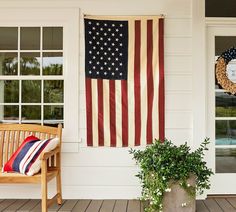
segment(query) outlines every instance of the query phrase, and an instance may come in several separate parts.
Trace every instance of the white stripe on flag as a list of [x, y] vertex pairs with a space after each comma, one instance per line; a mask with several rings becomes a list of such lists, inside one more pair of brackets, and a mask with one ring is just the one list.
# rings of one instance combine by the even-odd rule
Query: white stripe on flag
[[98, 93], [97, 84], [97, 79], [91, 79], [92, 93], [92, 100], [93, 104], [92, 111], [92, 124], [93, 140], [93, 146], [96, 147], [98, 146], [98, 96], [97, 91]]
[[115, 80], [116, 94], [116, 139], [117, 143], [116, 146], [118, 147], [122, 147], [122, 105], [121, 88], [121, 80]]
[[158, 103], [159, 95], [159, 54], [159, 45], [158, 47], [159, 41], [158, 37], [159, 35], [159, 30], [158, 26], [159, 20], [157, 19], [153, 19], [153, 72], [154, 90], [153, 109], [152, 123], [153, 129], [153, 139], [158, 139], [159, 137], [159, 101]]
[[134, 42], [135, 38], [134, 27], [135, 27], [134, 20], [130, 20], [132, 21], [129, 21], [128, 31], [129, 29], [128, 54], [128, 72], [127, 77], [128, 83], [128, 105], [127, 103], [128, 109], [128, 146], [132, 147], [133, 145], [134, 147], [135, 129], [135, 124], [134, 103], [134, 59]]
[[110, 132], [111, 134], [110, 127], [110, 115], [109, 98], [109, 80], [103, 80], [103, 99], [104, 115], [104, 146], [110, 146], [111, 141], [110, 140]]
[[140, 80], [140, 86], [141, 92], [140, 90], [141, 96], [141, 138], [140, 145], [142, 146], [146, 146], [147, 139], [146, 136], [147, 116], [147, 20], [142, 20], [141, 23], [141, 61]]

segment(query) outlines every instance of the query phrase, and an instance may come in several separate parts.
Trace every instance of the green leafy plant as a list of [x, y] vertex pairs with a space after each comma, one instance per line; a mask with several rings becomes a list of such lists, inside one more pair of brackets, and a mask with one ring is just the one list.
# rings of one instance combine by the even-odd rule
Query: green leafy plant
[[[151, 212], [162, 211], [163, 205], [163, 199], [165, 192], [171, 192], [171, 184], [177, 182], [189, 195], [191, 197], [195, 198], [196, 193], [202, 194], [205, 189], [210, 189], [210, 184], [209, 177], [213, 174], [212, 170], [207, 167], [204, 158], [204, 151], [207, 150], [207, 145], [209, 144], [209, 140], [207, 137], [201, 144], [199, 148], [191, 152], [191, 150], [187, 143], [179, 146], [174, 145], [171, 141], [167, 140], [164, 141], [156, 140], [152, 145], [148, 146], [143, 150], [138, 150], [132, 149], [128, 152], [133, 155], [133, 158], [140, 167], [140, 171], [136, 176], [141, 180], [142, 186], [142, 195], [141, 200], [148, 201], [147, 207], [145, 209], [146, 212]], [[186, 183], [190, 176], [194, 176], [196, 180], [196, 185], [194, 186]]]

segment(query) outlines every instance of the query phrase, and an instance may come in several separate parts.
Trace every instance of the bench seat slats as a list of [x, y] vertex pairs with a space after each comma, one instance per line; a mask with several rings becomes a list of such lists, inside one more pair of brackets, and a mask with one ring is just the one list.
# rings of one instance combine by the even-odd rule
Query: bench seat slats
[[3, 165], [3, 151], [4, 143], [5, 131], [0, 131], [0, 167], [4, 166]]
[[15, 140], [15, 131], [12, 131], [11, 135], [10, 136], [9, 152], [10, 157], [13, 153]]
[[5, 140], [4, 138], [5, 146], [4, 151], [5, 157], [4, 162], [8, 161], [9, 157], [8, 158], [9, 149], [9, 145], [10, 135], [10, 131], [6, 131]]
[[[0, 173], [0, 184], [3, 183], [33, 183], [31, 184], [41, 183], [41, 173], [36, 174], [32, 176], [29, 176], [18, 173]], [[47, 171], [47, 180], [48, 182], [56, 176], [58, 172], [57, 170]]]

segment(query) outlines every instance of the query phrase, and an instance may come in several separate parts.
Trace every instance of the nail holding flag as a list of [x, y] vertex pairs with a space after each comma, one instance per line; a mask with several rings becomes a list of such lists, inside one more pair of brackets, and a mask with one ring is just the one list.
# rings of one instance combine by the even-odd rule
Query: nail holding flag
[[163, 17], [157, 16], [147, 17], [143, 16], [137, 17], [117, 17], [89, 16], [85, 18], [85, 48], [86, 102], [87, 132], [87, 146], [107, 146], [116, 147], [145, 146], [152, 143], [155, 138], [164, 140], [164, 47], [163, 34], [164, 22]]

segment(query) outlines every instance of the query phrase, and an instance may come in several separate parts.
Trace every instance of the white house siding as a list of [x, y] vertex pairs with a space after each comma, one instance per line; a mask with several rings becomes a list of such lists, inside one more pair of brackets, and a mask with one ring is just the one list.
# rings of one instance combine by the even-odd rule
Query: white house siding
[[[191, 143], [193, 139], [193, 95], [192, 54], [192, 4], [191, 0], [97, 0], [71, 1], [48, 1], [23, 1], [20, 3], [17, 1], [6, 1], [2, 2], [2, 6], [13, 7], [17, 5], [20, 7], [46, 7], [51, 8], [56, 7], [75, 7], [80, 8], [80, 15], [81, 19], [84, 14], [109, 15], [149, 15], [162, 14], [166, 15], [165, 22], [165, 85], [166, 137], [175, 143], [180, 144], [186, 141]], [[129, 148], [87, 148], [85, 143], [86, 133], [85, 93], [84, 78], [84, 63], [83, 24], [82, 19], [77, 21], [80, 26], [80, 54], [79, 84], [79, 136], [76, 142], [71, 142], [67, 139], [63, 143], [62, 172], [63, 198], [92, 198], [94, 199], [107, 198], [129, 199], [136, 198], [140, 195], [140, 187], [138, 179], [135, 176], [138, 170], [134, 162], [128, 152]], [[26, 187], [22, 185], [4, 185], [0, 187], [0, 198], [38, 198], [40, 194], [38, 186]], [[50, 188], [54, 188], [52, 182]]]

